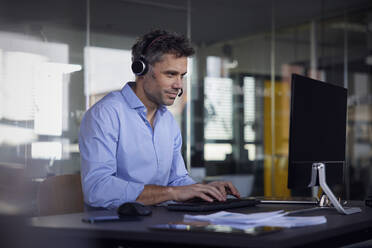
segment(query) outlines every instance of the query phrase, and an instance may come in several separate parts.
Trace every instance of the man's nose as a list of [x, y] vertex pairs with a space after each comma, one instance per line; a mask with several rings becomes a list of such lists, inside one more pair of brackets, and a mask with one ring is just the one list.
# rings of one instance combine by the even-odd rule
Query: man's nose
[[183, 87], [183, 77], [179, 76], [180, 77], [177, 77], [175, 81], [173, 86], [174, 88], [178, 88], [179, 89]]

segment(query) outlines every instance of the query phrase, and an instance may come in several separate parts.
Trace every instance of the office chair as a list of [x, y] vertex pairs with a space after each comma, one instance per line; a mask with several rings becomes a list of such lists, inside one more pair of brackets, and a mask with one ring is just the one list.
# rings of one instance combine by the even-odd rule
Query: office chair
[[66, 175], [54, 176], [46, 179], [40, 184], [37, 197], [38, 201], [39, 216], [48, 215], [66, 214], [69, 213], [82, 212], [84, 209], [83, 197], [80, 174], [70, 174]]
[[25, 166], [21, 164], [0, 162], [0, 199], [6, 199], [9, 197], [13, 197], [20, 194], [22, 185], [23, 181], [24, 183]]

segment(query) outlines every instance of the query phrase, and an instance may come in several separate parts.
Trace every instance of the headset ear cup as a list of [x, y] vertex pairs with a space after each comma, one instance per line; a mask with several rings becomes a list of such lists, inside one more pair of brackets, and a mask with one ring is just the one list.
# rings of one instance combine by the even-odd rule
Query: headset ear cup
[[134, 74], [138, 76], [141, 76], [146, 74], [148, 70], [148, 66], [146, 60], [145, 60], [142, 58], [139, 59], [134, 61], [133, 60], [131, 67]]

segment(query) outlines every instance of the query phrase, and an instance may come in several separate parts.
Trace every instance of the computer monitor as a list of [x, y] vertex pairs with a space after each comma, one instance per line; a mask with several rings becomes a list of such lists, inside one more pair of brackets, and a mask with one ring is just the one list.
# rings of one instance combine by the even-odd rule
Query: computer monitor
[[343, 181], [343, 173], [345, 161], [346, 130], [347, 110], [347, 89], [341, 87], [302, 76], [294, 74], [292, 76], [289, 145], [288, 186], [291, 189], [298, 189], [308, 187], [311, 179], [312, 167], [313, 163], [325, 163], [327, 185], [341, 184]]

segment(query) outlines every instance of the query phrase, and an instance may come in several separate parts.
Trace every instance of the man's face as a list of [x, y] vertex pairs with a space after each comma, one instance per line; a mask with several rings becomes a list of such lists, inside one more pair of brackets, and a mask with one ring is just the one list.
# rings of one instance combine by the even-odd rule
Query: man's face
[[152, 102], [157, 105], [164, 105], [169, 106], [173, 104], [180, 90], [183, 86], [183, 78], [187, 71], [187, 57], [177, 57], [172, 54], [164, 54], [161, 61], [156, 63], [152, 66], [150, 66], [149, 72], [145, 75], [143, 87], [147, 98]]

